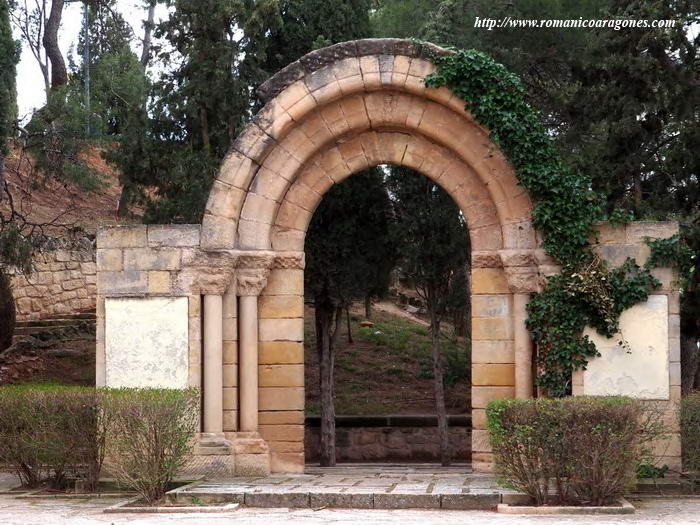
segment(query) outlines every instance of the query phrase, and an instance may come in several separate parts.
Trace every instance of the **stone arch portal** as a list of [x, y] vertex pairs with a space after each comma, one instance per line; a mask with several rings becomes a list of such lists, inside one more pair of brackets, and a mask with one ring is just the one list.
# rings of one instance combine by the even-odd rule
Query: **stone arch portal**
[[[558, 270], [541, 249], [531, 222], [532, 203], [511, 167], [485, 129], [464, 108], [466, 103], [446, 88], [427, 89], [423, 79], [436, 68], [427, 57], [450, 52], [432, 45], [397, 39], [368, 39], [337, 44], [311, 53], [288, 65], [259, 88], [266, 105], [234, 142], [214, 182], [201, 226], [143, 226], [111, 228], [98, 234], [98, 386], [196, 386], [203, 390], [202, 432], [193, 466], [210, 474], [233, 475], [304, 471], [303, 254], [305, 233], [315, 208], [329, 188], [356, 172], [383, 163], [408, 166], [432, 179], [449, 193], [467, 217], [472, 247], [472, 463], [475, 470], [490, 470], [491, 456], [486, 432], [484, 407], [491, 399], [533, 396], [532, 347], [524, 322], [528, 296], [541, 283], [541, 276]], [[168, 312], [160, 322], [126, 338], [135, 316], [154, 316], [154, 312]], [[161, 340], [158, 359], [121, 349], [136, 348], [148, 338]], [[129, 372], [137, 368], [154, 371], [147, 378]], [[147, 307], [134, 300], [145, 295], [153, 302]], [[184, 323], [172, 324], [176, 315], [186, 316]]]

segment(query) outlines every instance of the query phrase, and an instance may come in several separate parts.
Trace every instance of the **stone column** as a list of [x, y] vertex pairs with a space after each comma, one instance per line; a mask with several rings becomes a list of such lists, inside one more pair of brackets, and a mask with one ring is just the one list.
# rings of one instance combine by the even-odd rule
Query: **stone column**
[[220, 434], [223, 438], [223, 295], [206, 294], [204, 298], [203, 312], [204, 316], [203, 328], [204, 350], [203, 355], [204, 372], [203, 419], [203, 431], [208, 434]]
[[239, 302], [238, 314], [239, 328], [238, 332], [239, 344], [239, 431], [234, 442], [235, 462], [236, 476], [253, 476], [268, 475], [270, 471], [270, 458], [269, 447], [258, 431], [258, 337], [258, 297], [266, 284], [271, 261], [256, 255], [249, 258], [244, 258], [236, 273]]
[[523, 293], [514, 293], [513, 298], [514, 347], [515, 367], [515, 394], [517, 399], [525, 399], [533, 397], [533, 381], [532, 370], [533, 344], [525, 324], [527, 317], [526, 309], [529, 299], [529, 294]]
[[240, 332], [239, 365], [240, 377], [239, 381], [240, 401], [239, 411], [240, 415], [240, 430], [246, 432], [254, 432], [258, 430], [258, 295], [241, 295], [239, 304]]
[[530, 294], [538, 290], [541, 282], [541, 277], [538, 270], [538, 253], [533, 250], [501, 250], [500, 254], [505, 270], [513, 300], [513, 311], [512, 315], [513, 329], [515, 376], [515, 398], [520, 399], [527, 399], [533, 397], [533, 344], [525, 323], [527, 319], [527, 310]]

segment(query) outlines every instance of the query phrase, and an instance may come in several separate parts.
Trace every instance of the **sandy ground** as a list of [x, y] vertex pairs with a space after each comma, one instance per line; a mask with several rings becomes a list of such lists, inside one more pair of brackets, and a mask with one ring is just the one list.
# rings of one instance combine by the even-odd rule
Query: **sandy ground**
[[[290, 524], [288, 523], [353, 525], [363, 523], [369, 525], [424, 525], [428, 524], [453, 525], [468, 525], [555, 524], [633, 524], [637, 525], [676, 524], [700, 524], [700, 498], [670, 499], [649, 499], [633, 501], [638, 510], [635, 515], [618, 516], [508, 516], [482, 511], [384, 510], [337, 509], [325, 509], [316, 511], [309, 509], [260, 509], [244, 508], [231, 513], [154, 515], [134, 514], [104, 514], [102, 510], [120, 500], [110, 499], [75, 500], [63, 499], [20, 500], [6, 495], [0, 495], [0, 523], [4, 525], [28, 524], [45, 525], [123, 524], [225, 524], [235, 523], [257, 525]], [[7, 489], [15, 484], [13, 477], [0, 473], [0, 489]]]

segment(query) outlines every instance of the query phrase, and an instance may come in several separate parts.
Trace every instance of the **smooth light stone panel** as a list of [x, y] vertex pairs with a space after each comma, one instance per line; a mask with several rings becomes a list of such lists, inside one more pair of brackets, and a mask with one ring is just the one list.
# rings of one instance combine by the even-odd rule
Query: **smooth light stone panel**
[[149, 298], [105, 298], [106, 325], [105, 330], [106, 364], [106, 387], [141, 387], [186, 388], [188, 384], [188, 299], [184, 297], [171, 298], [163, 297]]
[[624, 395], [640, 399], [670, 399], [669, 379], [668, 299], [666, 295], [651, 295], [647, 302], [632, 307], [623, 312], [620, 319], [621, 334], [629, 344], [630, 352], [618, 344], [620, 336], [609, 339], [600, 335], [593, 329], [587, 328], [585, 332], [596, 345], [602, 357], [589, 360], [587, 371], [584, 371], [583, 390], [585, 395]]

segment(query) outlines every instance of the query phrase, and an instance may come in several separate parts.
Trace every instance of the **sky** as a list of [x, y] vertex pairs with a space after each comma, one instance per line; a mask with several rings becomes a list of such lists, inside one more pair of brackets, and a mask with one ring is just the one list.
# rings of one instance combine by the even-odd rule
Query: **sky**
[[[17, 88], [19, 116], [22, 121], [35, 109], [42, 107], [46, 100], [43, 78], [37, 62], [27, 47], [23, 46], [20, 61], [17, 68]], [[63, 15], [61, 28], [59, 34], [59, 44], [67, 61], [68, 51], [77, 45], [78, 36], [82, 26], [83, 11], [82, 2], [71, 2], [66, 4]], [[143, 6], [143, 0], [117, 0], [117, 8], [132, 27], [135, 33], [134, 51], [140, 56], [141, 48], [141, 39], [143, 35], [143, 21], [147, 16], [147, 11]], [[160, 5], [156, 11], [156, 22], [166, 14], [166, 9]], [[15, 39], [20, 39], [19, 33], [15, 30]]]

